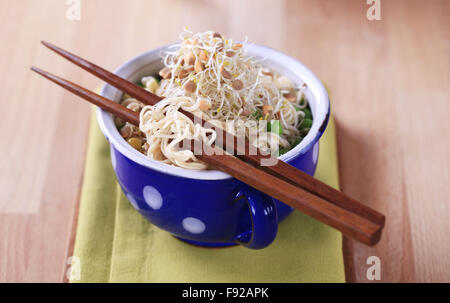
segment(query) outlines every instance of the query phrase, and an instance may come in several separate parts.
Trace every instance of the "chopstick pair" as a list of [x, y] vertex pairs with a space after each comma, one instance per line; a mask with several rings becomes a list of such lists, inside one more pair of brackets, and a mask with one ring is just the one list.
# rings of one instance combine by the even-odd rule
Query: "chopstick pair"
[[[380, 239], [385, 220], [384, 216], [376, 211], [352, 199], [331, 187], [315, 179], [307, 174], [280, 160], [273, 162], [278, 164], [271, 166], [260, 166], [261, 159], [269, 159], [272, 155], [264, 155], [258, 148], [256, 156], [249, 153], [250, 147], [249, 141], [245, 139], [245, 145], [237, 144], [237, 138], [213, 126], [222, 136], [223, 148], [226, 149], [227, 145], [233, 147], [235, 154], [240, 160], [235, 157], [212, 151], [219, 148], [204, 146], [205, 152], [197, 156], [203, 161], [210, 164], [261, 191], [311, 216], [316, 219], [337, 229], [346, 235], [368, 245], [374, 245]], [[162, 99], [142, 88], [88, 61], [46, 42], [41, 42], [47, 47], [82, 68], [135, 98], [146, 104], [153, 105]], [[117, 116], [135, 125], [139, 125], [139, 113], [134, 112], [119, 104], [73, 83], [39, 69], [33, 67], [32, 70], [88, 101]], [[202, 125], [207, 127], [212, 125], [199, 118], [194, 119], [194, 115], [189, 112], [181, 111], [193, 121], [200, 121]], [[191, 142], [190, 147], [202, 146]]]

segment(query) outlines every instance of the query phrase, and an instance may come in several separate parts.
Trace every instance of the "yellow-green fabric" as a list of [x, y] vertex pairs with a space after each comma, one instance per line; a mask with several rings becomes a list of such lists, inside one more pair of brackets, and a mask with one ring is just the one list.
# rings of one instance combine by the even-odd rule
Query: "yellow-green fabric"
[[[146, 221], [129, 203], [116, 182], [110, 160], [109, 145], [101, 132], [93, 115], [91, 121], [85, 171], [80, 206], [74, 254], [80, 262], [80, 279], [71, 282], [248, 282], [344, 282], [344, 268], [340, 233], [324, 225], [299, 212], [295, 211], [280, 223], [278, 234], [275, 241], [267, 248], [260, 250], [252, 250], [239, 246], [215, 249], [192, 246], [181, 241]], [[320, 143], [319, 160], [315, 177], [338, 189], [337, 155], [334, 123], [331, 121]]]

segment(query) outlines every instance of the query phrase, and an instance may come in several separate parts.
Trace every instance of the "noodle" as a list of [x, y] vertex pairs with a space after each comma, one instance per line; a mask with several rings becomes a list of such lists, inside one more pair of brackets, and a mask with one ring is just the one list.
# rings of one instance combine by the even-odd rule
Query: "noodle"
[[[147, 154], [150, 158], [163, 161], [165, 163], [174, 164], [180, 167], [191, 169], [206, 169], [207, 165], [199, 161], [195, 156], [192, 151], [179, 149], [177, 144], [186, 139], [201, 139], [205, 144], [210, 145], [215, 141], [216, 136], [213, 130], [203, 128], [178, 111], [180, 109], [188, 111], [201, 116], [201, 112], [199, 109], [199, 103], [188, 97], [175, 97], [164, 99], [154, 106], [145, 106], [140, 113], [140, 128], [146, 135], [149, 148]], [[208, 134], [212, 135], [209, 139]]]
[[299, 143], [311, 128], [312, 118], [304, 93], [306, 85], [296, 88], [290, 79], [264, 67], [253, 57], [248, 55], [244, 46], [211, 31], [194, 34], [186, 30], [180, 34], [181, 43], [172, 46], [163, 58], [164, 68], [160, 71], [161, 83], [154, 77], [149, 76], [141, 79], [141, 84], [144, 88], [165, 98], [154, 106], [145, 106], [139, 101], [125, 94], [120, 103], [133, 111], [140, 112], [140, 124], [139, 128], [116, 118], [116, 123], [122, 135], [134, 147], [153, 159], [188, 169], [209, 169], [207, 165], [199, 160], [190, 150], [179, 149], [178, 144], [185, 139], [197, 139], [208, 145], [213, 144], [216, 136], [215, 130], [203, 128], [177, 110], [183, 109], [235, 135], [247, 137], [254, 146], [273, 152], [284, 153]]

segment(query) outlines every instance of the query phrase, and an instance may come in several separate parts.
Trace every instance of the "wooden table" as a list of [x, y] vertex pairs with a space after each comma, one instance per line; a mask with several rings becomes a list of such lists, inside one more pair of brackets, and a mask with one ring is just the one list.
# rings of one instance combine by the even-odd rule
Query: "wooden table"
[[45, 39], [92, 60], [109, 69], [146, 50], [174, 41], [184, 25], [195, 31], [213, 29], [240, 40], [247, 35], [251, 41], [279, 49], [303, 62], [328, 84], [332, 91], [332, 108], [337, 124], [341, 186], [343, 191], [387, 215], [387, 223], [382, 240], [376, 247], [369, 248], [352, 241], [345, 241], [347, 276], [348, 281], [367, 282], [367, 257], [376, 256], [381, 259], [381, 281], [450, 281], [450, 136], [449, 117], [450, 1], [381, 1], [381, 20], [370, 21], [365, 17], [368, 6], [365, 0], [343, 1], [155, 1], [81, 0], [81, 20], [71, 22], [66, 16], [68, 5], [62, 0], [28, 0], [16, 1], [0, 0], [1, 27], [0, 68], [0, 98], [2, 113], [0, 143], [0, 281], [63, 281], [74, 238], [90, 108], [70, 94], [31, 73], [28, 68], [33, 64], [93, 89], [99, 85], [99, 81], [39, 45], [40, 39]]

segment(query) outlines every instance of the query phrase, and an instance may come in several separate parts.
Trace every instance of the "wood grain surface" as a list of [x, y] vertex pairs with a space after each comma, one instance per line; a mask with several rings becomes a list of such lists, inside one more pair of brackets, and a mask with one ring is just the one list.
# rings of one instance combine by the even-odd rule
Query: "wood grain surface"
[[64, 280], [67, 257], [71, 255], [83, 168], [90, 108], [69, 93], [29, 72], [29, 66], [35, 65], [91, 89], [99, 85], [100, 81], [41, 46], [40, 39], [52, 42], [111, 70], [139, 53], [176, 40], [178, 34], [185, 25], [194, 31], [213, 29], [236, 39], [247, 38], [251, 41], [281, 50], [303, 62], [329, 85], [332, 92], [332, 111], [335, 116], [337, 127], [341, 188], [347, 194], [386, 214], [387, 219], [383, 237], [377, 246], [369, 248], [349, 240], [344, 242], [348, 281], [367, 282], [367, 258], [377, 255], [381, 262], [381, 282], [450, 281], [450, 219], [450, 127], [448, 121], [450, 114], [450, 20], [450, 1], [381, 1], [381, 21], [370, 21], [365, 17], [368, 6], [365, 0], [341, 1], [208, 1], [204, 0], [190, 1], [173, 0], [157, 1], [81, 0], [81, 20], [71, 22], [66, 16], [68, 5], [63, 0], [0, 0], [0, 15], [2, 19], [0, 57], [0, 102], [2, 111], [0, 141], [0, 282], [56, 282]]

